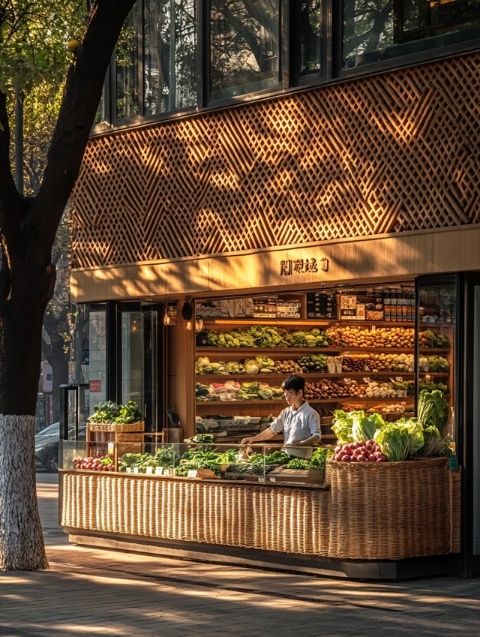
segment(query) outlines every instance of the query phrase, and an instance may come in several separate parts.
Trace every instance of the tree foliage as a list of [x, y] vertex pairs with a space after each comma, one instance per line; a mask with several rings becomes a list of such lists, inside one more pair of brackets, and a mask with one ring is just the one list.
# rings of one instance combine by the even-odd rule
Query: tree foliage
[[0, 90], [5, 92], [11, 89], [21, 90], [27, 93], [34, 87], [42, 83], [46, 85], [57, 85], [65, 79], [65, 71], [71, 60], [71, 54], [66, 45], [67, 39], [74, 37], [82, 39], [86, 23], [86, 3], [76, 0], [0, 0]]

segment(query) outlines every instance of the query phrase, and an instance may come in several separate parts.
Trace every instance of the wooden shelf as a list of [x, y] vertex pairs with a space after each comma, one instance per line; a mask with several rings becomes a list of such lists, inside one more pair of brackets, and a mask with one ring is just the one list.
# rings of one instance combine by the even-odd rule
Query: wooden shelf
[[203, 327], [224, 327], [237, 325], [244, 326], [273, 326], [277, 325], [300, 326], [308, 326], [313, 328], [316, 326], [324, 327], [333, 325], [340, 326], [344, 325], [353, 326], [398, 327], [413, 328], [415, 324], [411, 321], [390, 321], [348, 320], [329, 318], [259, 318], [252, 317], [248, 318], [234, 318], [225, 317], [221, 318], [209, 318], [203, 319]]
[[[372, 372], [368, 371], [356, 372], [345, 371], [340, 373], [320, 373], [295, 372], [302, 375], [306, 382], [312, 381], [316, 379], [341, 378], [400, 377], [410, 377], [414, 378], [414, 372], [404, 371], [380, 371]], [[196, 374], [197, 381], [203, 384], [233, 380], [236, 382], [251, 381], [277, 381], [281, 379], [285, 379], [289, 372], [282, 373], [262, 374], [240, 374]], [[428, 375], [433, 378], [446, 377], [450, 376], [448, 371], [446, 372], [420, 372], [421, 376]]]
[[[347, 396], [349, 397], [338, 398], [318, 399], [307, 400], [311, 404], [331, 404], [355, 401], [372, 403], [387, 402], [413, 402], [413, 396], [401, 397], [389, 397], [387, 398], [373, 397]], [[237, 400], [223, 401], [219, 400], [213, 401], [196, 401], [196, 407], [226, 406], [230, 405], [234, 406], [243, 405], [250, 406], [287, 404], [283, 398], [278, 399], [262, 400]]]
[[[233, 356], [237, 357], [240, 355], [246, 358], [251, 358], [257, 355], [265, 355], [271, 358], [281, 355], [318, 354], [347, 352], [356, 353], [401, 353], [414, 354], [414, 347], [397, 348], [387, 347], [363, 347], [345, 346], [309, 348], [236, 348], [223, 348], [204, 346], [196, 346], [196, 353], [201, 355], [208, 354], [218, 354], [224, 356]], [[424, 355], [433, 354], [448, 353], [451, 348], [421, 348], [420, 353]]]

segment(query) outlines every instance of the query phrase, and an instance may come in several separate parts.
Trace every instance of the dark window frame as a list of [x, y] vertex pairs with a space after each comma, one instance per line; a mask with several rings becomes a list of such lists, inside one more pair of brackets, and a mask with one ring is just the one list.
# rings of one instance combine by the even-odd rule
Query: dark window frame
[[367, 77], [469, 53], [480, 50], [480, 37], [440, 47], [412, 53], [347, 69], [342, 69], [343, 51], [343, 2], [324, 0], [324, 41], [325, 71], [300, 77], [299, 32], [292, 19], [297, 4], [297, 0], [280, 0], [279, 82], [277, 86], [236, 96], [217, 99], [210, 99], [210, 0], [197, 0], [197, 105], [153, 115], [145, 115], [144, 100], [145, 87], [144, 70], [144, 1], [137, 2], [136, 11], [141, 11], [141, 28], [138, 32], [138, 38], [139, 114], [125, 118], [116, 118], [116, 84], [115, 51], [113, 55], [104, 90], [106, 124], [97, 124], [92, 127], [91, 136], [101, 135], [136, 127], [146, 126], [206, 112], [235, 107], [253, 101], [261, 101], [278, 97], [286, 93], [296, 93], [316, 87], [333, 85], [361, 77]]
[[205, 90], [206, 106], [213, 107], [222, 107], [240, 103], [267, 95], [276, 94], [283, 92], [289, 88], [289, 53], [288, 20], [289, 13], [288, 0], [277, 0], [279, 8], [279, 37], [278, 54], [279, 58], [278, 79], [276, 86], [258, 90], [255, 90], [235, 96], [214, 98], [212, 95], [211, 78], [211, 40], [210, 19], [212, 7], [211, 0], [205, 0], [204, 5], [205, 9], [205, 17], [203, 25], [206, 31], [205, 43], [205, 56], [204, 60], [205, 64], [204, 69], [207, 69], [208, 81], [205, 85]]
[[[346, 69], [343, 68], [343, 25], [344, 0], [336, 4], [336, 20], [332, 30], [338, 39], [334, 48], [336, 60], [336, 75], [334, 79], [340, 80], [352, 77], [376, 75], [380, 73], [430, 62], [466, 53], [480, 49], [480, 32], [477, 38], [418, 51], [396, 55], [386, 59], [366, 63]], [[447, 23], [438, 28], [437, 36], [450, 27]], [[418, 39], [409, 39], [399, 44], [405, 44], [409, 42], [421, 42], [423, 38]], [[393, 0], [392, 13], [398, 4], [402, 0]]]

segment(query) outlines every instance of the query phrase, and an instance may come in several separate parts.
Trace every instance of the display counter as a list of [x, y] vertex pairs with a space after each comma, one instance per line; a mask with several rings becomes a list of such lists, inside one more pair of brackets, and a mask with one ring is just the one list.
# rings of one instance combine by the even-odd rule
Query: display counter
[[[243, 479], [225, 479], [227, 464], [213, 477], [202, 477], [201, 468], [195, 478], [192, 469], [186, 469], [187, 476], [174, 475], [173, 465], [162, 468], [163, 475], [155, 474], [153, 465], [149, 473], [137, 473], [138, 467], [123, 465], [124, 471], [81, 469], [72, 466], [79, 449], [66, 448], [63, 453], [66, 467], [61, 472], [61, 524], [75, 541], [98, 544], [101, 538], [141, 542], [144, 551], [167, 542], [195, 544], [200, 553], [203, 546], [220, 554], [231, 548], [274, 553], [281, 556], [312, 558], [312, 564], [320, 559], [377, 563], [456, 554], [460, 552], [460, 472], [449, 470], [447, 458], [428, 458], [398, 462], [372, 463], [345, 463], [329, 459], [326, 464], [325, 479], [320, 482], [308, 482], [307, 469], [299, 482], [271, 480], [272, 470], [264, 461], [258, 475]], [[381, 577], [381, 570], [373, 569], [374, 577]], [[168, 450], [163, 447], [160, 456]]]

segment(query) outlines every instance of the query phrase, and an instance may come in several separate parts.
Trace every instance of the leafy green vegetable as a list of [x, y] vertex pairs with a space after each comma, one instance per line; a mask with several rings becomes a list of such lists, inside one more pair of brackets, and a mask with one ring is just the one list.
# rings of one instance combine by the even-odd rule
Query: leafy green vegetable
[[448, 455], [449, 449], [449, 444], [447, 440], [441, 436], [439, 429], [433, 425], [429, 425], [423, 430], [425, 442], [423, 450], [423, 455], [428, 456], [444, 456]]
[[94, 413], [89, 418], [89, 422], [98, 423], [116, 423], [120, 424], [136, 422], [142, 419], [142, 415], [138, 408], [137, 404], [133, 401], [128, 401], [125, 405], [118, 404], [112, 401], [106, 401], [95, 406]]
[[422, 390], [419, 395], [418, 410], [418, 421], [423, 429], [432, 425], [438, 428], [439, 432], [443, 436], [445, 432], [448, 419], [448, 406], [444, 394], [438, 390], [428, 391]]
[[382, 416], [377, 413], [367, 414], [363, 411], [353, 411], [349, 413], [352, 420], [352, 438], [354, 442], [365, 442], [373, 439], [376, 431], [384, 426], [385, 422]]
[[352, 417], [351, 412], [346, 412], [342, 410], [336, 410], [334, 413], [334, 425], [333, 423], [332, 428], [340, 444], [344, 444], [348, 443], [353, 442], [352, 433], [353, 420]]
[[389, 461], [403, 461], [419, 452], [422, 448], [424, 444], [423, 430], [415, 418], [409, 419], [402, 419], [395, 423], [388, 423], [381, 429], [376, 432], [374, 439], [380, 446], [382, 451]]
[[388, 423], [385, 427], [377, 432], [374, 439], [381, 447], [382, 451], [389, 461], [403, 461], [407, 459], [410, 451], [410, 435], [408, 430], [406, 427], [392, 423]]
[[294, 458], [288, 462], [286, 466], [288, 469], [307, 470], [310, 468], [310, 463], [308, 459]]
[[314, 451], [310, 460], [310, 467], [318, 469], [324, 469], [326, 464], [326, 460], [333, 454], [333, 450], [323, 447], [319, 447]]

